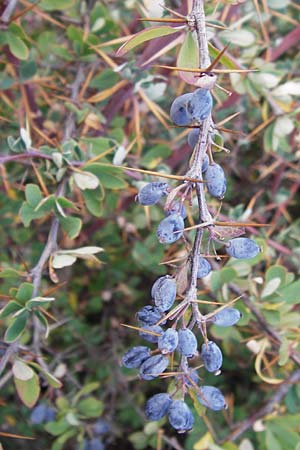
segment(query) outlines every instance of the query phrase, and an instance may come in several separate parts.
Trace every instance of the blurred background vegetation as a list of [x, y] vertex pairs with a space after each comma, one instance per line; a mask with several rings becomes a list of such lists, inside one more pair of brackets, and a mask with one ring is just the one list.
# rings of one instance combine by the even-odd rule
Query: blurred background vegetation
[[[285, 379], [299, 381], [300, 227], [299, 220], [300, 98], [300, 5], [292, 0], [205, 1], [207, 18], [226, 29], [208, 28], [212, 57], [227, 44], [232, 44], [218, 67], [259, 68], [249, 75], [221, 74], [217, 83], [233, 94], [215, 88], [213, 117], [217, 123], [237, 112], [241, 113], [225, 125], [220, 142], [230, 153], [216, 151], [215, 160], [222, 165], [227, 176], [228, 190], [219, 215], [223, 219], [269, 224], [264, 228], [246, 228], [264, 248], [264, 252], [251, 262], [222, 260], [208, 281], [199, 286], [203, 300], [227, 302], [235, 295], [245, 294], [236, 306], [243, 312], [243, 319], [233, 329], [211, 329], [211, 335], [220, 342], [224, 355], [224, 368], [220, 377], [209, 380], [225, 393], [230, 408], [222, 414], [197, 408], [195, 429], [186, 435], [177, 435], [165, 421], [146, 423], [142, 414], [145, 401], [151, 394], [166, 390], [167, 380], [140, 381], [135, 373], [119, 366], [120, 357], [131, 345], [140, 345], [141, 341], [136, 332], [120, 324], [136, 325], [135, 312], [149, 302], [150, 288], [157, 276], [172, 272], [172, 267], [159, 263], [181, 256], [181, 244], [166, 248], [157, 243], [155, 229], [164, 212], [159, 205], [147, 210], [135, 203], [135, 194], [145, 181], [157, 179], [149, 175], [118, 169], [118, 165], [181, 175], [185, 173], [191, 152], [186, 141], [186, 131], [171, 126], [168, 114], [171, 103], [176, 96], [192, 90], [176, 73], [151, 66], [155, 64], [176, 65], [176, 58], [185, 38], [183, 31], [146, 42], [124, 56], [117, 56], [116, 51], [129, 36], [151, 25], [139, 18], [171, 16], [159, 3], [185, 15], [191, 5], [187, 0], [178, 1], [42, 0], [37, 2], [9, 0], [0, 4], [0, 119], [1, 135], [0, 176], [1, 308], [16, 299], [23, 304], [30, 299], [31, 269], [35, 267], [45, 247], [51, 225], [55, 217], [61, 226], [48, 265], [44, 265], [38, 296], [56, 298], [41, 309], [39, 317], [31, 310], [21, 331], [13, 329], [11, 316], [1, 318], [0, 351], [3, 359], [9, 345], [6, 331], [10, 326], [11, 340], [20, 337], [20, 346], [8, 362], [0, 377], [0, 440], [4, 449], [79, 449], [83, 439], [94, 435], [93, 424], [101, 417], [108, 427], [101, 437], [106, 449], [267, 450], [300, 450], [300, 389], [298, 383], [284, 384]], [[29, 404], [35, 402], [55, 406], [59, 412], [55, 423], [32, 425]], [[36, 386], [27, 387], [18, 381], [18, 371], [12, 364], [17, 355], [35, 371]], [[55, 378], [51, 383], [38, 363], [37, 356]], [[191, 207], [188, 212], [190, 224], [196, 223], [197, 209]], [[210, 209], [217, 215], [219, 203], [210, 200]], [[44, 339], [46, 322], [50, 328], [49, 338]], [[19, 436], [36, 438], [30, 442]], [[7, 5], [13, 6], [8, 17]]]

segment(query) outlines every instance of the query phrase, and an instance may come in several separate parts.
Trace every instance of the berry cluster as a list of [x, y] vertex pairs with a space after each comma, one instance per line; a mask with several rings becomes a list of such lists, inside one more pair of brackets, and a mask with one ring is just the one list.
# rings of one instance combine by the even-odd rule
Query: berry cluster
[[[222, 327], [229, 327], [235, 325], [241, 317], [239, 310], [228, 305], [224, 305], [213, 312], [202, 316], [197, 306], [197, 289], [191, 283], [184, 296], [178, 295], [177, 276], [166, 275], [159, 278], [154, 282], [151, 291], [152, 304], [144, 306], [137, 314], [140, 336], [151, 344], [156, 345], [155, 350], [145, 346], [132, 347], [123, 357], [121, 362], [126, 368], [139, 369], [140, 378], [146, 380], [171, 376], [175, 377], [175, 387], [172, 392], [155, 394], [146, 402], [145, 415], [148, 420], [159, 420], [167, 415], [170, 425], [180, 433], [193, 429], [194, 417], [185, 399], [187, 393], [195, 392], [199, 402], [204, 406], [214, 411], [218, 411], [228, 407], [226, 401], [220, 390], [212, 386], [204, 385], [196, 369], [203, 368], [210, 373], [219, 374], [223, 361], [222, 352], [218, 345], [207, 337], [207, 325], [212, 324]], [[156, 233], [159, 242], [163, 244], [172, 244], [184, 236], [184, 224], [187, 214], [184, 202], [188, 201], [192, 206], [192, 197], [196, 184], [186, 180], [183, 184], [173, 189], [166, 182], [150, 182], [141, 189], [136, 197], [140, 204], [146, 206], [157, 204], [165, 197], [165, 217], [158, 225]], [[195, 126], [188, 136], [188, 143], [196, 152], [200, 147], [205, 121], [211, 126], [212, 97], [209, 90], [201, 88], [192, 93], [181, 95], [172, 104], [170, 114], [172, 121], [179, 126]], [[204, 180], [207, 192], [216, 199], [223, 199], [226, 189], [226, 179], [223, 169], [213, 161], [210, 143], [213, 132], [209, 130], [205, 154], [201, 159], [199, 181]], [[255, 241], [244, 237], [235, 237], [224, 243], [214, 229], [214, 224], [212, 220], [203, 229], [207, 230], [210, 243], [215, 241], [224, 245], [227, 255], [235, 258], [248, 259], [256, 256], [261, 250]], [[213, 270], [208, 258], [209, 251], [201, 253], [201, 242], [198, 248], [194, 246], [192, 251], [188, 250], [187, 261], [190, 277], [196, 266], [196, 279], [203, 279]], [[190, 363], [194, 363], [198, 355], [200, 359], [200, 366], [191, 368]], [[197, 331], [200, 331], [203, 341], [199, 349]]]

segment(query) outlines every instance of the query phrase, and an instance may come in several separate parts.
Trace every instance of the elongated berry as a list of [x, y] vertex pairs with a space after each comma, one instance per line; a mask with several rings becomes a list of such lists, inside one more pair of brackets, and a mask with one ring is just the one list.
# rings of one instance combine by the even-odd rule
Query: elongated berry
[[242, 315], [238, 309], [234, 308], [230, 308], [230, 307], [222, 310], [218, 312], [213, 316], [212, 320], [214, 324], [220, 326], [224, 327], [228, 327], [232, 326], [238, 322]]
[[239, 237], [237, 238], [231, 239], [228, 243], [226, 247], [226, 251], [229, 256], [234, 257], [238, 259], [249, 259], [253, 258], [259, 254], [260, 248], [257, 243], [253, 240], [245, 237]]
[[184, 356], [189, 357], [193, 357], [197, 352], [197, 341], [196, 337], [190, 329], [186, 328], [184, 329], [180, 329], [178, 332], [178, 346], [177, 348]]
[[186, 220], [187, 214], [186, 209], [183, 203], [179, 202], [175, 202], [177, 203], [172, 203], [172, 204], [165, 212], [167, 217], [173, 214], [180, 214], [184, 221], [185, 218]]
[[192, 93], [188, 93], [180, 96], [176, 98], [173, 102], [171, 106], [170, 113], [170, 117], [173, 123], [179, 126], [184, 126], [189, 125], [192, 121], [192, 117], [190, 113], [188, 112], [187, 107], [188, 101], [192, 99], [193, 94]]
[[153, 326], [143, 326], [143, 331], [140, 331], [139, 334], [141, 337], [151, 343], [156, 343], [158, 342], [159, 334], [160, 336], [163, 332], [163, 329], [159, 326], [155, 325], [151, 325]]
[[194, 148], [198, 141], [200, 133], [200, 128], [194, 128], [189, 132], [188, 137], [188, 145], [192, 148]]
[[122, 358], [122, 365], [128, 368], [136, 368], [140, 367], [143, 362], [150, 357], [151, 352], [149, 348], [145, 346], [136, 346], [127, 351]]
[[168, 328], [158, 339], [158, 347], [160, 351], [164, 354], [171, 353], [176, 350], [178, 343], [178, 333], [175, 329], [171, 328]]
[[160, 243], [165, 244], [170, 244], [175, 242], [180, 239], [183, 233], [184, 226], [184, 222], [182, 216], [178, 214], [171, 214], [162, 220], [159, 224], [157, 230], [157, 236]]
[[171, 397], [166, 393], [158, 393], [160, 394], [156, 394], [147, 400], [145, 407], [145, 413], [147, 420], [156, 421], [160, 420], [161, 419], [167, 414], [169, 409], [172, 402]]
[[154, 355], [149, 358], [145, 361], [143, 363], [140, 368], [140, 377], [145, 380], [151, 380], [157, 377], [162, 373], [163, 373], [168, 366], [169, 362], [169, 360], [168, 356], [158, 355]]
[[206, 89], [200, 88], [193, 93], [192, 98], [188, 101], [187, 108], [188, 113], [191, 115], [193, 121], [201, 122], [206, 119], [209, 115], [211, 111], [213, 103], [212, 98], [210, 91]]
[[218, 388], [211, 386], [201, 386], [200, 389], [199, 393], [197, 396], [200, 403], [206, 407], [214, 411], [218, 411], [223, 409], [227, 409], [227, 404], [225, 399], [221, 392]]
[[206, 276], [210, 273], [212, 269], [211, 265], [208, 260], [203, 257], [200, 256], [198, 259], [198, 265], [197, 278], [202, 278]]
[[92, 438], [94, 439], [86, 440], [86, 438], [83, 442], [83, 450], [103, 450], [105, 449], [104, 445], [100, 439], [98, 438]]
[[94, 433], [97, 435], [104, 435], [109, 433], [111, 428], [109, 422], [104, 419], [100, 418], [94, 424], [92, 428]]
[[143, 187], [140, 190], [137, 197], [138, 201], [141, 205], [153, 205], [157, 203], [160, 199], [163, 196], [167, 194], [169, 187], [168, 183], [162, 182], [152, 182], [147, 184]]
[[162, 311], [168, 311], [172, 306], [175, 300], [176, 296], [176, 281], [170, 276], [166, 275], [157, 279], [153, 285], [151, 291], [151, 295], [157, 308]]
[[194, 420], [193, 414], [187, 404], [182, 400], [173, 400], [169, 409], [168, 418], [171, 426], [179, 432], [185, 432], [193, 428]]
[[208, 165], [205, 174], [205, 180], [207, 189], [210, 195], [218, 199], [222, 199], [224, 197], [226, 190], [226, 178], [223, 170], [221, 166], [215, 163]]
[[196, 370], [190, 370], [185, 376], [185, 380], [186, 384], [190, 387], [194, 387], [194, 384], [199, 384], [200, 380], [200, 378]]
[[[155, 325], [158, 321], [160, 321], [163, 315], [162, 311], [158, 308], [155, 306], [149, 305], [147, 305], [137, 312], [137, 318], [139, 322], [139, 323], [142, 327], [146, 325], [151, 326], [151, 325]], [[164, 321], [160, 323], [163, 324], [167, 321]]]
[[45, 422], [50, 422], [55, 420], [56, 418], [57, 412], [55, 408], [51, 407], [47, 407], [45, 418]]
[[223, 360], [222, 352], [221, 351], [217, 344], [211, 341], [207, 342], [202, 345], [201, 356], [202, 359], [205, 367], [207, 371], [211, 372], [215, 372], [217, 371], [221, 368]]

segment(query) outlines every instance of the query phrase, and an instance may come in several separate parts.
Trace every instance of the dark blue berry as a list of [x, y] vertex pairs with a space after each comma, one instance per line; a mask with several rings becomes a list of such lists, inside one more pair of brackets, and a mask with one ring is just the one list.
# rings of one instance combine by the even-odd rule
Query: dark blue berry
[[151, 182], [146, 185], [142, 188], [140, 190], [137, 197], [138, 201], [141, 205], [153, 205], [157, 203], [160, 199], [163, 196], [167, 194], [169, 187], [168, 183], [162, 182]]
[[226, 247], [226, 251], [229, 256], [234, 257], [238, 259], [250, 259], [256, 257], [260, 251], [260, 248], [257, 243], [253, 240], [248, 238], [242, 237], [238, 237], [240, 238], [235, 238], [229, 241]]
[[183, 234], [184, 225], [184, 221], [181, 215], [177, 214], [172, 214], [162, 220], [159, 224], [157, 230], [157, 236], [160, 243], [165, 244], [170, 244], [175, 242], [180, 239]]
[[[146, 325], [151, 326], [151, 325], [155, 325], [158, 321], [160, 321], [163, 315], [162, 311], [158, 308], [155, 306], [149, 305], [145, 305], [137, 314], [137, 318], [139, 322], [142, 327]], [[163, 324], [167, 322], [165, 321], [160, 323]]]
[[197, 278], [202, 278], [206, 276], [210, 273], [212, 269], [211, 265], [208, 260], [203, 257], [200, 256], [198, 259], [198, 265]]
[[180, 96], [176, 98], [173, 102], [171, 106], [170, 112], [170, 116], [173, 123], [179, 126], [184, 126], [189, 125], [192, 121], [192, 117], [190, 113], [188, 112], [187, 107], [188, 102], [192, 99], [193, 94], [189, 93]]
[[184, 356], [189, 357], [193, 357], [197, 352], [197, 341], [196, 337], [190, 329], [186, 328], [184, 329], [180, 329], [178, 332], [178, 346], [177, 348]]
[[169, 409], [168, 418], [171, 426], [179, 432], [185, 432], [193, 428], [194, 420], [193, 414], [187, 404], [182, 400], [173, 400]]
[[234, 308], [225, 308], [214, 315], [212, 319], [213, 323], [219, 326], [225, 327], [229, 327], [232, 326], [238, 322], [242, 315], [238, 309]]
[[149, 348], [145, 346], [137, 346], [132, 348], [128, 351], [125, 354], [122, 358], [122, 365], [128, 368], [136, 368], [140, 367], [143, 362], [150, 357], [151, 352]]
[[191, 115], [193, 121], [201, 122], [206, 119], [209, 115], [211, 111], [213, 103], [211, 94], [209, 90], [200, 88], [193, 93], [192, 98], [188, 101], [187, 108], [188, 113]]
[[111, 428], [108, 422], [104, 419], [101, 419], [101, 418], [95, 422], [93, 426], [93, 432], [97, 435], [103, 435], [109, 433]]
[[205, 174], [205, 180], [207, 189], [210, 195], [218, 199], [222, 199], [224, 197], [226, 190], [226, 178], [223, 170], [221, 166], [215, 163], [208, 165]]
[[226, 401], [224, 397], [219, 389], [212, 386], [201, 386], [199, 392], [197, 396], [200, 403], [206, 407], [214, 411], [218, 411], [223, 409], [227, 409], [227, 405]]
[[169, 358], [167, 356], [159, 355], [154, 355], [146, 360], [141, 366], [140, 369], [140, 377], [145, 380], [151, 380], [157, 377], [162, 373], [163, 373], [168, 366], [169, 362]]
[[168, 311], [172, 306], [175, 300], [176, 296], [176, 281], [170, 276], [166, 275], [157, 279], [153, 285], [151, 291], [151, 295], [157, 308], [162, 311]]
[[178, 333], [175, 329], [171, 328], [168, 328], [158, 339], [158, 347], [160, 351], [164, 354], [171, 353], [175, 351], [177, 347], [178, 343]]
[[[151, 343], [157, 343], [158, 341], [159, 336], [157, 335], [161, 335], [163, 333], [163, 329], [160, 326], [154, 325], [150, 326], [143, 326], [143, 330], [145, 331], [140, 331], [139, 334], [141, 337]], [[146, 332], [149, 331], [150, 333]], [[156, 334], [151, 334], [154, 333]]]
[[163, 418], [168, 412], [170, 406], [172, 402], [171, 398], [168, 394], [164, 393], [160, 393], [155, 395], [148, 399], [145, 406], [145, 413], [147, 420], [156, 421], [157, 421]]
[[33, 409], [30, 416], [30, 422], [33, 424], [40, 424], [45, 422], [45, 420], [47, 412], [47, 405], [41, 403], [34, 407]]
[[202, 359], [205, 367], [207, 371], [211, 372], [215, 372], [219, 370], [221, 368], [223, 360], [222, 353], [219, 347], [214, 342], [210, 341], [202, 345], [201, 356]]

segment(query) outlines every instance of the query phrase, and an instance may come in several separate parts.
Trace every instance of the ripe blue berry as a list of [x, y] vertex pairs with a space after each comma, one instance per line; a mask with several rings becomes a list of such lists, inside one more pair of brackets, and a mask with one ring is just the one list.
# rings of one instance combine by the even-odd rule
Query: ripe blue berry
[[184, 126], [189, 125], [192, 121], [192, 117], [190, 113], [188, 112], [187, 107], [188, 102], [192, 99], [193, 94], [192, 93], [188, 93], [180, 96], [176, 98], [173, 102], [171, 106], [170, 112], [170, 116], [173, 123], [179, 126]]
[[150, 357], [151, 352], [149, 348], [145, 346], [137, 346], [132, 348], [128, 351], [125, 354], [122, 358], [122, 365], [128, 368], [136, 368], [140, 367], [143, 362]]
[[[193, 383], [198, 384], [200, 382], [200, 378], [196, 370], [191, 370], [188, 372], [188, 376], [185, 376], [185, 380], [186, 384], [190, 387], [194, 387], [193, 384]], [[192, 383], [191, 381], [192, 379]]]
[[190, 329], [186, 328], [184, 329], [180, 329], [178, 332], [178, 346], [177, 348], [184, 356], [189, 357], [193, 357], [197, 352], [197, 341], [196, 337]]
[[30, 417], [30, 422], [33, 424], [40, 424], [45, 422], [46, 415], [48, 406], [40, 402], [32, 411]]
[[228, 406], [224, 397], [219, 389], [212, 386], [201, 386], [200, 389], [199, 393], [197, 396], [200, 403], [206, 407], [214, 411], [218, 411], [223, 409], [227, 409]]
[[205, 180], [207, 189], [210, 195], [218, 199], [222, 199], [224, 197], [226, 190], [226, 178], [223, 170], [221, 166], [215, 163], [208, 165], [205, 174]]
[[[144, 331], [140, 331], [139, 334], [141, 337], [151, 343], [157, 343], [158, 341], [159, 336], [157, 335], [161, 335], [163, 333], [163, 329], [160, 326], [154, 325], [150, 326], [143, 326], [143, 330], [146, 330]], [[148, 330], [151, 333], [147, 333]], [[150, 334], [152, 333], [157, 333], [155, 334]]]
[[220, 326], [224, 327], [228, 327], [232, 326], [238, 322], [242, 315], [240, 311], [235, 308], [226, 308], [218, 312], [213, 316], [212, 320], [214, 324]]
[[172, 402], [171, 398], [168, 394], [164, 393], [160, 393], [155, 395], [148, 399], [145, 406], [145, 413], [147, 420], [156, 421], [162, 419], [168, 412], [170, 406]]
[[198, 141], [200, 132], [200, 128], [194, 128], [189, 132], [188, 137], [188, 145], [192, 148], [194, 148]]
[[183, 203], [179, 202], [175, 202], [177, 203], [172, 203], [171, 207], [167, 210], [165, 212], [167, 217], [173, 214], [180, 214], [184, 221], [186, 219], [187, 215], [186, 209]]
[[238, 237], [240, 238], [235, 238], [229, 241], [226, 247], [226, 251], [229, 256], [234, 257], [238, 259], [250, 259], [256, 257], [260, 251], [260, 248], [257, 243], [253, 240], [248, 238], [242, 237]]
[[137, 197], [138, 201], [141, 205], [153, 205], [157, 203], [160, 199], [163, 196], [167, 194], [169, 186], [167, 183], [163, 182], [152, 182], [147, 184], [143, 187], [140, 190]]
[[147, 361], [144, 361], [140, 368], [140, 377], [145, 380], [151, 380], [157, 377], [162, 373], [163, 373], [168, 366], [169, 362], [169, 358], [167, 356], [159, 355], [155, 355], [145, 360]]
[[211, 111], [213, 102], [211, 94], [209, 90], [200, 88], [193, 93], [192, 98], [188, 101], [187, 108], [188, 113], [191, 115], [193, 121], [200, 122], [206, 119], [209, 115]]
[[176, 350], [178, 343], [178, 333], [175, 329], [171, 328], [168, 328], [158, 339], [158, 347], [162, 354], [172, 353], [172, 352]]
[[[158, 321], [160, 321], [163, 315], [162, 311], [158, 308], [155, 306], [149, 305], [145, 305], [142, 309], [138, 311], [137, 315], [137, 319], [138, 319], [140, 325], [143, 327], [146, 325], [151, 326], [151, 325], [155, 325]], [[160, 323], [163, 324], [167, 322], [165, 321]]]
[[202, 345], [201, 356], [202, 359], [205, 367], [207, 371], [211, 372], [215, 372], [219, 370], [222, 365], [223, 359], [222, 353], [219, 347], [214, 342], [210, 341], [209, 342]]
[[160, 243], [165, 244], [170, 244], [175, 242], [180, 239], [183, 233], [184, 226], [184, 222], [182, 216], [178, 214], [171, 214], [162, 220], [159, 224], [157, 230], [157, 236]]
[[57, 415], [56, 409], [51, 407], [47, 407], [45, 418], [45, 422], [48, 423], [46, 422], [51, 422], [55, 420], [56, 418], [56, 413]]
[[171, 404], [168, 415], [169, 423], [170, 421], [171, 426], [179, 432], [184, 432], [193, 429], [194, 419], [193, 415], [187, 404], [182, 400], [174, 400]]
[[103, 435], [109, 433], [111, 428], [108, 422], [104, 419], [101, 418], [97, 420], [93, 426], [93, 432], [97, 435]]
[[166, 275], [157, 279], [153, 285], [151, 291], [151, 295], [157, 308], [162, 311], [168, 311], [172, 306], [175, 300], [176, 296], [176, 281], [170, 276]]
[[197, 278], [202, 278], [206, 276], [210, 273], [212, 269], [211, 265], [208, 260], [203, 257], [200, 256], [198, 260], [198, 265]]

